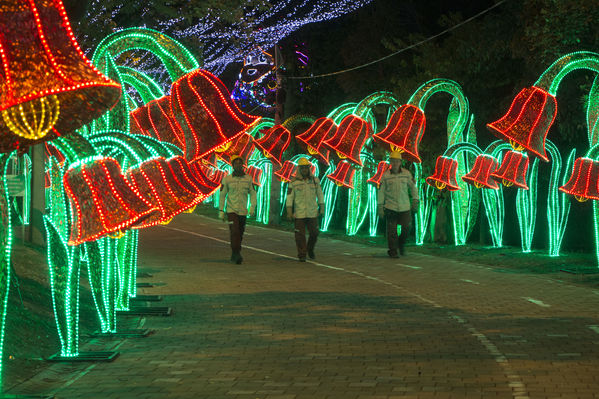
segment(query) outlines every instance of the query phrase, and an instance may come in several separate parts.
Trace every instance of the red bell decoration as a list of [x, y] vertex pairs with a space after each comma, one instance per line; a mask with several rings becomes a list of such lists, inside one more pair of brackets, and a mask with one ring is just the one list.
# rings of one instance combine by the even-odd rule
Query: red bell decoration
[[378, 188], [380, 186], [382, 177], [385, 172], [391, 168], [391, 164], [385, 161], [380, 161], [377, 166], [377, 170], [375, 174], [369, 179], [366, 182], [374, 185]]
[[78, 245], [84, 242], [94, 240], [104, 235], [129, 228], [159, 214], [158, 210], [127, 182], [122, 174], [118, 162], [111, 158], [94, 157], [74, 164], [68, 169], [63, 178], [65, 190], [71, 204], [72, 220], [69, 245]]
[[568, 182], [563, 186], [559, 187], [559, 190], [574, 196], [578, 201], [583, 202], [589, 199], [599, 200], [599, 162], [587, 157], [582, 157], [575, 160], [571, 176]]
[[491, 173], [491, 176], [502, 182], [504, 186], [509, 187], [513, 185], [527, 190], [529, 189], [526, 182], [526, 176], [529, 163], [529, 159], [527, 155], [523, 153], [515, 151], [508, 151], [504, 156], [501, 166], [495, 172]]
[[373, 136], [376, 141], [384, 146], [387, 150], [401, 152], [402, 158], [415, 163], [422, 163], [417, 150], [425, 129], [426, 121], [424, 112], [419, 108], [413, 105], [405, 104], [396, 110], [392, 115], [386, 127], [381, 131]]
[[146, 200], [157, 206], [161, 212], [159, 216], [148, 221], [139, 227], [140, 228], [167, 222], [176, 215], [196, 205], [201, 199], [196, 191], [188, 186], [181, 186], [164, 158], [153, 158], [142, 163], [138, 166], [127, 171], [127, 178]]
[[199, 162], [204, 165], [209, 166], [216, 167], [217, 165], [216, 155], [213, 151], [198, 160], [197, 162]]
[[341, 159], [345, 159], [361, 166], [360, 153], [362, 147], [372, 131], [370, 124], [360, 117], [353, 115], [348, 115], [340, 123], [333, 137], [323, 142], [324, 145], [336, 152]]
[[220, 185], [224, 177], [229, 174], [226, 170], [216, 168], [210, 173], [209, 177], [214, 183]]
[[18, 148], [23, 149], [42, 140], [52, 140], [58, 136], [67, 134], [99, 117], [119, 101], [121, 90], [120, 85], [110, 80], [100, 73], [85, 56], [79, 47], [71, 28], [61, 0], [2, 0], [0, 7], [0, 55], [2, 72], [0, 78], [0, 152], [5, 153]]
[[183, 131], [185, 139], [185, 155], [187, 160], [191, 161], [202, 157], [212, 151], [227, 144], [259, 122], [260, 117], [249, 115], [241, 111], [231, 98], [230, 94], [222, 82], [209, 72], [200, 69], [196, 69], [180, 78], [173, 84], [171, 92], [171, 106], [176, 119]]
[[281, 166], [282, 157], [284, 152], [290, 143], [291, 138], [291, 134], [287, 128], [281, 125], [275, 125], [266, 131], [263, 137], [254, 141], [254, 144], [262, 151], [264, 155], [279, 166]]
[[534, 86], [523, 89], [515, 98], [512, 103], [510, 108], [505, 116], [497, 121], [487, 124], [493, 134], [510, 143], [516, 150], [520, 150], [524, 149], [538, 156], [545, 161], [549, 160], [545, 151], [545, 140], [549, 129], [554, 121], [557, 111], [557, 102], [555, 96], [540, 88]]
[[173, 115], [170, 105], [170, 96], [164, 96], [158, 99], [152, 100], [143, 107], [147, 113], [151, 128], [149, 135], [161, 141], [170, 143], [182, 149], [185, 149], [185, 140], [183, 132]]
[[261, 179], [262, 173], [262, 169], [259, 168], [252, 165], [250, 166], [245, 168], [245, 173], [246, 173], [252, 177], [253, 183], [254, 185], [258, 186], [262, 186]]
[[216, 188], [220, 187], [220, 181], [216, 182], [210, 177], [213, 173], [213, 169], [211, 167], [204, 165], [201, 162], [197, 161], [193, 163], [188, 164], [191, 170], [192, 175], [202, 184], [209, 187], [216, 187]]
[[188, 191], [192, 192], [195, 191], [198, 195], [197, 201], [202, 201], [214, 193], [219, 188], [219, 184], [216, 184], [207, 178], [204, 174], [193, 171], [185, 159], [179, 156], [167, 159], [167, 163], [178, 182]]
[[295, 176], [296, 172], [297, 166], [294, 162], [287, 160], [283, 163], [283, 164], [280, 170], [274, 173], [283, 182], [288, 182]]
[[343, 186], [352, 189], [354, 188], [353, 182], [353, 178], [355, 173], [355, 170], [351, 163], [345, 161], [341, 161], [337, 166], [334, 172], [326, 176], [335, 182], [339, 186]]
[[445, 188], [449, 191], [461, 190], [457, 183], [456, 176], [458, 165], [458, 161], [452, 158], [444, 156], [439, 156], [436, 161], [435, 170], [434, 174], [426, 178], [426, 182], [430, 185], [435, 187], [441, 190]]
[[327, 147], [322, 145], [323, 141], [333, 137], [337, 129], [337, 126], [332, 119], [324, 117], [316, 119], [316, 120], [306, 131], [295, 137], [306, 145], [308, 153], [320, 159], [327, 164], [329, 163], [329, 151]]
[[235, 141], [231, 142], [231, 144], [227, 150], [217, 154], [221, 159], [231, 165], [231, 156], [234, 154], [238, 155], [242, 157], [242, 159], [248, 159], [254, 149], [254, 140], [252, 136], [246, 133], [242, 133]]
[[138, 134], [143, 135], [152, 136], [151, 131], [152, 127], [147, 110], [145, 106], [142, 106], [137, 108], [129, 113], [130, 119], [130, 132], [134, 134]]
[[491, 173], [495, 172], [498, 166], [498, 161], [493, 157], [487, 154], [481, 154], [476, 157], [473, 168], [466, 175], [462, 176], [462, 180], [469, 184], [473, 185], [477, 188], [481, 188], [498, 189], [499, 187], [495, 179], [491, 177]]

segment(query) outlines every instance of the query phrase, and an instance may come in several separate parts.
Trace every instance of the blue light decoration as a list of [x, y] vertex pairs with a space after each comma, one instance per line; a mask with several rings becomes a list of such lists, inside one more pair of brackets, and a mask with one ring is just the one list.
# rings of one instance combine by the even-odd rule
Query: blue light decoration
[[[228, 64], [241, 61], [246, 54], [250, 53], [251, 49], [259, 46], [264, 49], [270, 49], [278, 42], [305, 25], [330, 20], [352, 12], [370, 3], [373, 0], [328, 0], [324, 1], [304, 0], [297, 1], [289, 0], [280, 0], [267, 7], [244, 7], [244, 16], [233, 23], [224, 20], [215, 13], [211, 13], [191, 26], [181, 29], [175, 26], [183, 17], [167, 17], [155, 20], [155, 28], [175, 38], [203, 44], [204, 68], [218, 76]], [[155, 77], [158, 82], [165, 82], [168, 78], [163, 65], [156, 65], [150, 54], [134, 52], [127, 65]], [[101, 17], [106, 14], [106, 5], [99, 0], [93, 0], [89, 8], [89, 12], [83, 23], [87, 24], [102, 23]], [[140, 5], [142, 15], [150, 10], [151, 4]], [[113, 18], [119, 15], [120, 7], [114, 7]]]
[[275, 68], [275, 61], [273, 56], [258, 46], [250, 51], [250, 53], [244, 57], [243, 65], [231, 94], [231, 98], [241, 107], [251, 107], [264, 109], [268, 109], [273, 106], [277, 87]]

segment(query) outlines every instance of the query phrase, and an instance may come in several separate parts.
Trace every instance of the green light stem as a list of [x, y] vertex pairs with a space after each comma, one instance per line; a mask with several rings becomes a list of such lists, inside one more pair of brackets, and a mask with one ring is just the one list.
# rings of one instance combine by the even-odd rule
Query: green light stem
[[[549, 241], [548, 250], [550, 256], [559, 256], [560, 249], [568, 219], [570, 207], [570, 201], [567, 194], [558, 190], [560, 179], [560, 174], [562, 167], [562, 157], [554, 143], [546, 139], [546, 147], [552, 160], [547, 202], [548, 237]], [[575, 155], [575, 148], [570, 153], [564, 175], [561, 180], [561, 185], [565, 184]]]
[[580, 69], [584, 69], [593, 71], [599, 74], [599, 54], [592, 52], [582, 51], [580, 52], [575, 52], [562, 56], [551, 65], [539, 78], [535, 83], [534, 86], [545, 90], [555, 97], [559, 86], [564, 77], [571, 72]]
[[123, 83], [132, 87], [138, 92], [142, 100], [145, 104], [155, 99], [161, 98], [165, 95], [161, 87], [152, 79], [146, 74], [135, 69], [125, 66], [118, 66], [118, 70], [121, 76]]
[[173, 81], [190, 71], [199, 68], [201, 65], [189, 51], [179, 42], [160, 32], [145, 28], [135, 27], [122, 30], [114, 33], [104, 38], [97, 47], [93, 55], [92, 60], [93, 64], [102, 70], [102, 63], [105, 62], [106, 56], [117, 58], [124, 52], [134, 49], [146, 50], [150, 52], [158, 58], [163, 64], [172, 80]]
[[531, 252], [532, 243], [536, 221], [537, 197], [538, 157], [537, 159], [536, 157], [528, 172], [527, 181], [529, 189], [530, 190], [518, 189], [516, 199], [516, 209], [520, 228], [522, 252], [526, 253]]
[[448, 145], [452, 145], [461, 140], [460, 135], [464, 130], [468, 121], [469, 115], [469, 104], [460, 85], [453, 81], [446, 79], [433, 79], [424, 84], [414, 92], [408, 103], [417, 107], [424, 112], [427, 102], [433, 94], [440, 92], [445, 92], [451, 94], [458, 103], [459, 110], [459, 114], [457, 119], [448, 133]]

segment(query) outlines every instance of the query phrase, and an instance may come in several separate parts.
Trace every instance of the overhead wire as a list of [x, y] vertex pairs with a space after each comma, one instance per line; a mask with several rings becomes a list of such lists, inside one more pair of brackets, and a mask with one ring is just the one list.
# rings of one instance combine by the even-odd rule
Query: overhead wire
[[435, 39], [464, 25], [481, 16], [508, 1], [509, 0], [501, 0], [501, 1], [469, 18], [457, 24], [434, 35], [410, 45], [392, 53], [380, 58], [361, 65], [337, 71], [329, 73], [314, 75], [299, 77], [301, 76], [294, 76], [286, 77], [286, 79], [300, 80], [309, 79], [313, 79], [331, 76], [349, 72], [369, 66], [385, 60], [413, 48]]

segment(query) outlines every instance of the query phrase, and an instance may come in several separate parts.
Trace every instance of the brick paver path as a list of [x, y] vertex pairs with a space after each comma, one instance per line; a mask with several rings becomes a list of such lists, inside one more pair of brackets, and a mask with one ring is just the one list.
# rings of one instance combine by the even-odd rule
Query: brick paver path
[[230, 264], [227, 224], [193, 214], [180, 216], [169, 225], [140, 233], [140, 267], [153, 273], [153, 278], [140, 280], [165, 283], [139, 292], [166, 296], [159, 305], [173, 307], [172, 317], [148, 317], [140, 322], [156, 332], [148, 337], [114, 341], [122, 355], [113, 363], [86, 365], [53, 382], [52, 390], [58, 398], [244, 398], [248, 399], [357, 398], [599, 398], [599, 291], [527, 274], [502, 273], [486, 267], [413, 253], [399, 259], [388, 259], [383, 249], [323, 238], [318, 241], [316, 262], [297, 263], [292, 234], [248, 225], [243, 252], [245, 262], [241, 265]]

